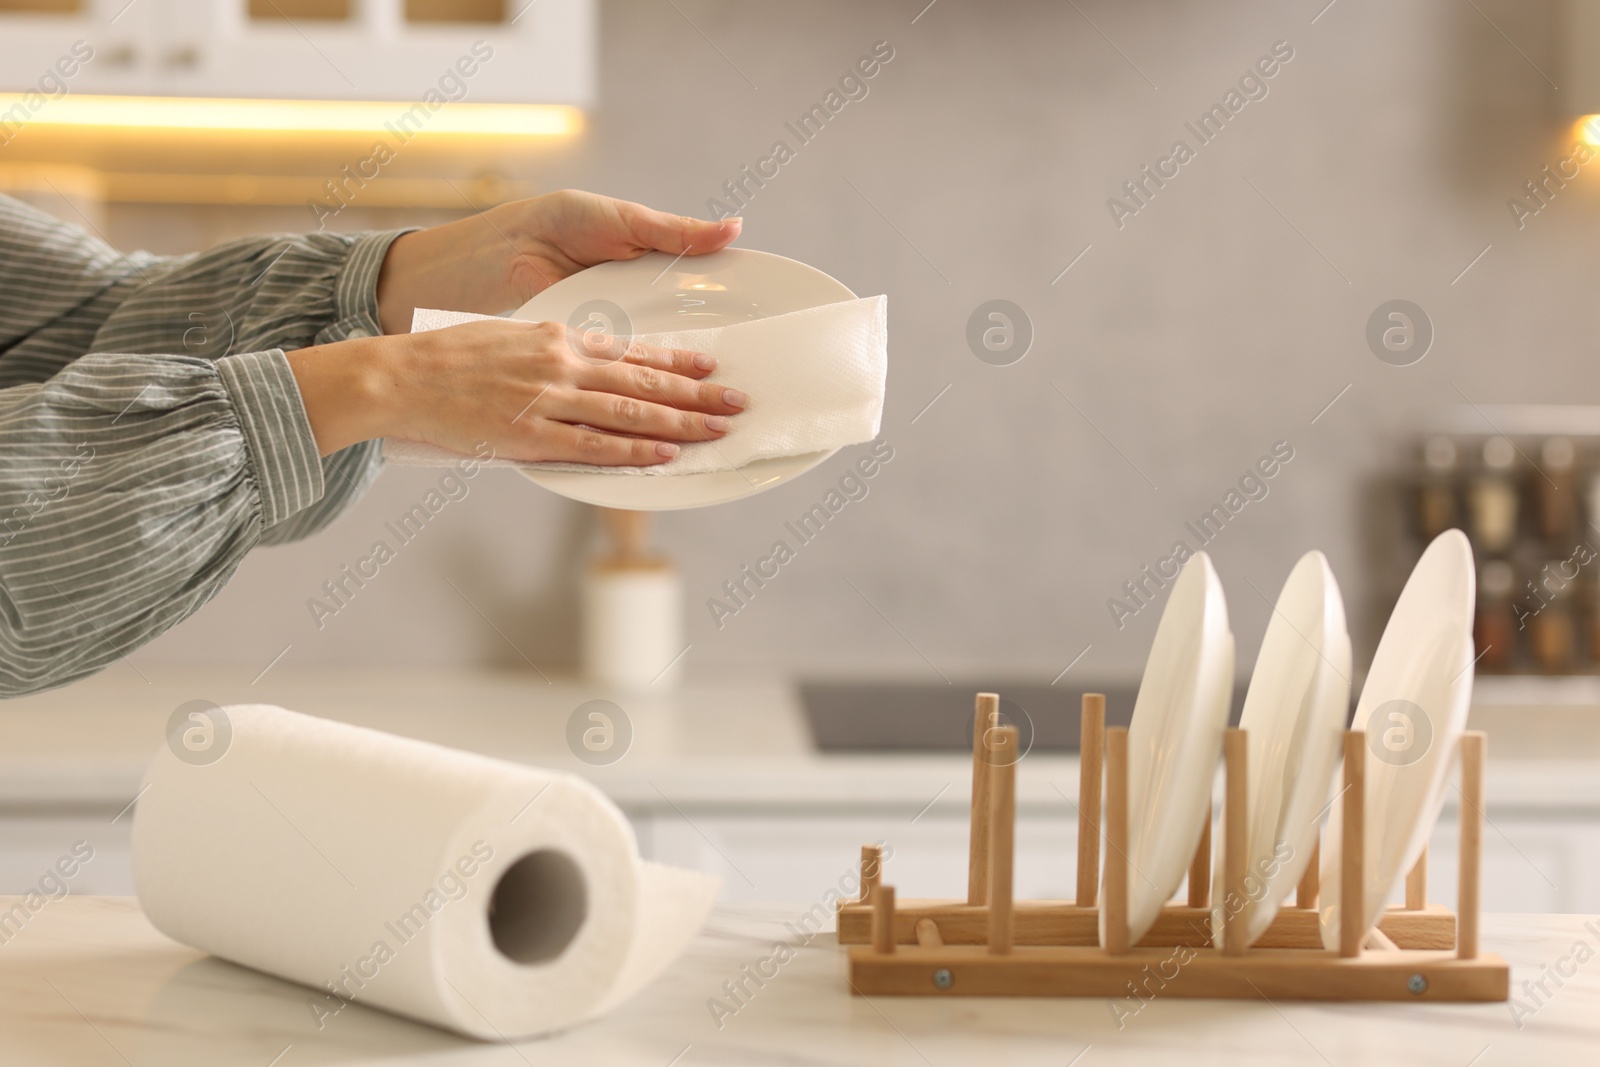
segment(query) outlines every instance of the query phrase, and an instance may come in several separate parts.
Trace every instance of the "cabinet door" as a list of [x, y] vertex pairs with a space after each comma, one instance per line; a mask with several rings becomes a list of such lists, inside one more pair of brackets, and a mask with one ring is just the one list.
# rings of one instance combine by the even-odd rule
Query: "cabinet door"
[[101, 94], [106, 93], [138, 94], [149, 91], [150, 71], [148, 48], [149, 0], [0, 0], [0, 93], [36, 93], [48, 99], [71, 93]]
[[72, 894], [105, 895], [131, 895], [134, 891], [131, 869], [130, 838], [131, 819], [125, 816], [112, 823], [111, 816], [98, 811], [90, 815], [61, 814], [9, 815], [0, 818], [0, 894], [23, 894], [35, 889], [50, 893], [50, 873], [72, 872], [66, 883]]
[[[820, 902], [830, 890], [841, 895], [853, 894], [861, 844], [884, 840], [893, 849], [884, 871], [886, 880], [895, 886], [902, 897], [962, 897], [967, 894], [968, 820], [930, 814], [911, 824], [904, 811], [854, 816], [747, 816], [667, 811], [632, 816], [646, 858], [717, 875], [723, 879], [721, 900], [794, 904]], [[1069, 818], [1023, 816], [1017, 821], [1014, 886], [1017, 898], [1070, 899], [1075, 891], [1076, 824]]]
[[[1593, 818], [1507, 814], [1491, 810], [1483, 832], [1480, 870], [1482, 910], [1486, 912], [1589, 913], [1600, 911], [1600, 863], [1595, 859], [1600, 845], [1600, 824]], [[1429, 852], [1429, 900], [1452, 908], [1456, 906], [1459, 864], [1459, 824], [1454, 818], [1442, 820], [1431, 837]]]
[[153, 37], [159, 41], [156, 90], [164, 95], [325, 100], [375, 100], [405, 103], [449, 101], [588, 104], [592, 99], [594, 76], [594, 13], [592, 0], [158, 0], [140, 0], [154, 5]]

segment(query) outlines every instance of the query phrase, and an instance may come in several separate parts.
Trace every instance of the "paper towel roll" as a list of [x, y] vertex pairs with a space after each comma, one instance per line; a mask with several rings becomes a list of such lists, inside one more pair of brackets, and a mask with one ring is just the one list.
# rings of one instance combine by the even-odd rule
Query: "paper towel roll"
[[676, 957], [698, 930], [716, 894], [716, 878], [640, 861], [631, 828], [615, 805], [583, 780], [266, 706], [235, 706], [212, 713], [225, 717], [232, 736], [221, 758], [201, 766], [169, 745], [151, 762], [131, 830], [133, 873], [140, 904], [154, 925], [174, 940], [309, 986], [307, 1008], [325, 1026], [351, 1001], [386, 1009], [483, 1039], [516, 1039], [562, 1029], [611, 1008], [646, 984]]

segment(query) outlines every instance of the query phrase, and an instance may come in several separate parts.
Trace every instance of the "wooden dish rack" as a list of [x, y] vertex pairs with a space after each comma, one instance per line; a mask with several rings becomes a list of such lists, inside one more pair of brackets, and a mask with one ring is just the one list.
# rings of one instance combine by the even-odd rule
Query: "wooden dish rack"
[[[1362, 731], [1344, 732], [1343, 767], [1339, 950], [1323, 948], [1317, 908], [1319, 866], [1316, 845], [1292, 905], [1284, 904], [1263, 936], [1247, 947], [1244, 921], [1229, 921], [1228, 910], [1241, 917], [1248, 900], [1246, 732], [1231, 728], [1224, 737], [1225, 795], [1221, 853], [1224, 912], [1220, 939], [1213, 936], [1210, 814], [1189, 871], [1187, 901], [1167, 903], [1149, 932], [1132, 946], [1128, 936], [1128, 730], [1105, 727], [1104, 695], [1083, 696], [1076, 901], [1014, 900], [1012, 886], [1018, 732], [1014, 725], [1001, 725], [996, 694], [978, 694], [973, 729], [973, 778], [967, 900], [896, 900], [894, 887], [881, 883], [882, 847], [862, 847], [861, 898], [837, 905], [838, 941], [849, 949], [849, 983], [857, 995], [1126, 997], [1131, 994], [1216, 998], [1396, 1001], [1506, 1001], [1510, 970], [1503, 959], [1479, 951], [1479, 899], [1485, 735], [1468, 731], [1461, 740], [1459, 915], [1426, 901], [1427, 853], [1406, 878], [1405, 906], [1387, 908], [1376, 928], [1363, 940], [1362, 916], [1366, 746]], [[1105, 839], [1105, 893], [1099, 894], [1100, 839]], [[1103, 826], [1101, 816], [1102, 766], [1107, 790]], [[1099, 938], [1102, 911], [1107, 937]]]

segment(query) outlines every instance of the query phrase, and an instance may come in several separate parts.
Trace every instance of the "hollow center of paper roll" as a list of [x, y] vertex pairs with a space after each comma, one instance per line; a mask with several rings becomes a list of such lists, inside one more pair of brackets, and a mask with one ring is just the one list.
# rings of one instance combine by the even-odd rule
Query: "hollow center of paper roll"
[[507, 869], [494, 889], [487, 918], [495, 947], [514, 962], [528, 964], [548, 961], [560, 955], [578, 932], [587, 914], [587, 889], [582, 872], [566, 853], [546, 848], [524, 856]]

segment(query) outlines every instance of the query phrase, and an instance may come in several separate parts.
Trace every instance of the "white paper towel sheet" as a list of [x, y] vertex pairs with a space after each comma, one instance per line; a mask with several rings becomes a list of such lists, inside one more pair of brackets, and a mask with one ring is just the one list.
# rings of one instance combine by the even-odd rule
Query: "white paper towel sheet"
[[569, 1027], [615, 1006], [659, 975], [696, 935], [716, 896], [717, 879], [639, 860], [632, 830], [616, 806], [583, 780], [262, 705], [222, 708], [232, 735], [220, 760], [199, 766], [164, 748], [148, 770], [132, 827], [133, 874], [140, 903], [153, 925], [177, 941], [306, 985], [307, 1011], [328, 1027], [349, 1002], [379, 1007], [483, 1039], [518, 1039]]
[[[643, 467], [604, 467], [566, 463], [521, 464], [493, 459], [487, 465], [638, 475], [679, 475], [734, 469], [755, 460], [825, 451], [874, 439], [879, 432], [887, 377], [887, 297], [879, 296], [836, 303], [718, 328], [635, 335], [636, 341], [716, 355], [719, 365], [707, 380], [745, 392], [750, 399], [746, 410], [733, 417], [731, 430], [716, 442], [685, 443], [679, 455], [666, 463]], [[409, 466], [450, 466], [464, 457], [436, 446], [386, 438], [383, 451], [388, 462]], [[463, 313], [416, 309], [412, 332], [443, 328], [487, 317]]]

